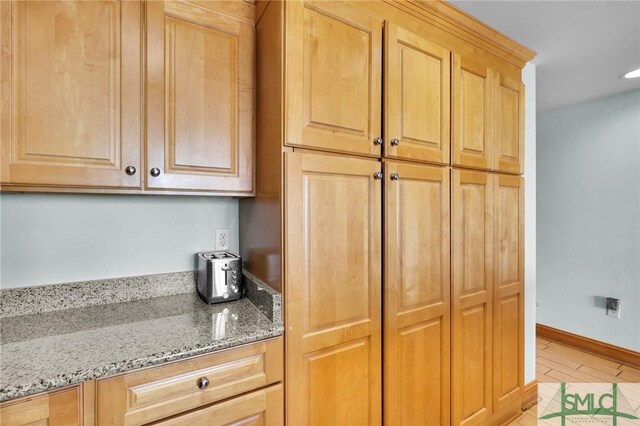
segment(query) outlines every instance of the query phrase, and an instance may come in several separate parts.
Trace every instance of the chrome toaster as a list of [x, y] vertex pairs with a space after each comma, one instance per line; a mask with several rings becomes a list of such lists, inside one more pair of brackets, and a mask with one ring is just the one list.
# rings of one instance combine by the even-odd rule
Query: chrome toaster
[[241, 257], [230, 252], [224, 251], [210, 251], [208, 252], [202, 252], [197, 254], [198, 269], [197, 276], [197, 289], [200, 296], [206, 303], [211, 304], [240, 299], [243, 294], [242, 263]]

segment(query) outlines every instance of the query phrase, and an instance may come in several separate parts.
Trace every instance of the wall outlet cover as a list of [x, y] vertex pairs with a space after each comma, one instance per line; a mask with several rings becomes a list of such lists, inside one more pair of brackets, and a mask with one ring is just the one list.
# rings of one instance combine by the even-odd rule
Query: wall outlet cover
[[230, 233], [229, 229], [215, 229], [216, 235], [215, 242], [216, 250], [229, 250], [230, 244]]
[[607, 297], [606, 300], [606, 305], [607, 315], [611, 317], [620, 318], [621, 304], [621, 303], [620, 299]]

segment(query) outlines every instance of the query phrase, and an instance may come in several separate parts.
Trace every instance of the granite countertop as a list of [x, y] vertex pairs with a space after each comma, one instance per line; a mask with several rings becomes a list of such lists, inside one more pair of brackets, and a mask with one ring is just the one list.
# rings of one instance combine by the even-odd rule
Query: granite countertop
[[[283, 331], [279, 313], [258, 308], [249, 298], [209, 306], [201, 301], [195, 291], [145, 299], [95, 305], [2, 318], [0, 342], [0, 402], [90, 380], [214, 351], [281, 335]], [[246, 286], [254, 293], [265, 293], [253, 286]]]

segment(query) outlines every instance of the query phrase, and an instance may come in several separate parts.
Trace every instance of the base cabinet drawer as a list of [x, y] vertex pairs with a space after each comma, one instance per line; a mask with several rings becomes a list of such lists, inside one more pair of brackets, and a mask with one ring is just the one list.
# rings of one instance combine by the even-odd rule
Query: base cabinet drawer
[[283, 398], [282, 385], [280, 384], [253, 392], [216, 404], [156, 423], [156, 425], [169, 426], [211, 426], [234, 425], [250, 426], [254, 425], [283, 426]]
[[97, 386], [97, 425], [140, 425], [156, 421], [180, 414], [282, 381], [283, 374], [283, 349], [282, 337], [194, 358], [98, 381]]
[[77, 386], [69, 389], [52, 392], [5, 403], [0, 406], [0, 425], [5, 426], [39, 425], [60, 426], [78, 425], [82, 424], [80, 402], [80, 388]]

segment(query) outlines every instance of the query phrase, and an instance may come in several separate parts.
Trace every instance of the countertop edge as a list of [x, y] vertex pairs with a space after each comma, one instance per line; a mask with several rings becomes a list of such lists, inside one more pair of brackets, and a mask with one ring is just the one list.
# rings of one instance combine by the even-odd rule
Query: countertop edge
[[112, 363], [102, 367], [79, 371], [72, 373], [59, 375], [39, 380], [27, 385], [20, 385], [0, 390], [0, 404], [17, 399], [51, 391], [93, 380], [107, 377], [111, 377], [130, 372], [202, 355], [233, 348], [252, 343], [282, 336], [285, 328], [282, 324], [274, 323], [268, 330], [258, 330], [254, 333], [242, 338], [239, 342], [236, 338], [210, 345], [185, 349], [178, 349], [150, 355], [136, 360], [126, 360]]

